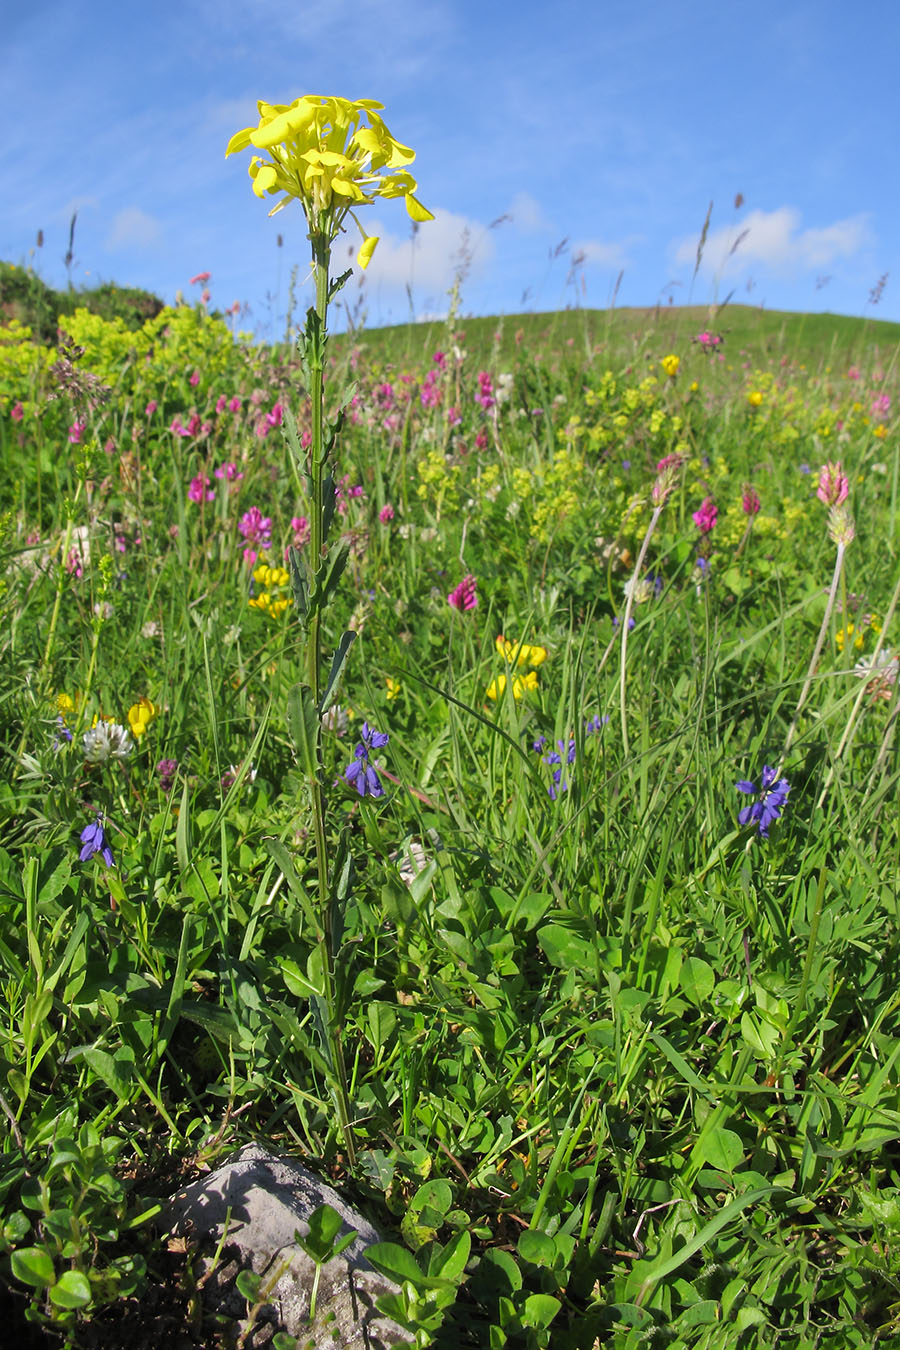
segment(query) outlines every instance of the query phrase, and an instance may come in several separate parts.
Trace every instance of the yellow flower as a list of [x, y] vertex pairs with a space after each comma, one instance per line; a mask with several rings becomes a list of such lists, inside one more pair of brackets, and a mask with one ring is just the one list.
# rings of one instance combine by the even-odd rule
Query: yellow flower
[[397, 697], [401, 690], [402, 686], [399, 681], [387, 675], [386, 680], [387, 691], [386, 694], [387, 699], [391, 700]]
[[763, 403], [763, 395], [761, 391], [757, 390], [752, 390], [747, 395], [747, 401], [750, 406], [757, 408]]
[[690, 388], [690, 392], [697, 392], [699, 389], [699, 384], [696, 380], [691, 383]]
[[259, 124], [237, 132], [229, 141], [225, 156], [251, 146], [265, 153], [253, 156], [248, 167], [256, 196], [281, 194], [269, 214], [274, 214], [293, 198], [301, 203], [313, 235], [324, 235], [330, 244], [343, 229], [344, 216], [351, 214], [364, 240], [356, 261], [365, 269], [377, 243], [377, 237], [366, 235], [353, 213], [353, 208], [374, 202], [376, 198], [404, 197], [409, 216], [418, 223], [434, 217], [414, 196], [418, 184], [406, 168], [416, 158], [413, 150], [394, 139], [378, 113], [384, 106], [372, 100], [352, 101], [336, 97], [302, 96], [289, 105], [274, 105], [258, 101]]
[[540, 646], [530, 646], [526, 644], [520, 644], [507, 640], [503, 635], [499, 635], [494, 643], [500, 655], [510, 664], [515, 660], [516, 667], [521, 667], [525, 665], [536, 667], [543, 663], [547, 656], [547, 650]]
[[873, 433], [874, 436], [879, 439], [883, 439], [887, 434], [887, 428], [883, 425], [879, 425], [874, 428]]
[[[515, 700], [521, 699], [526, 692], [535, 692], [538, 687], [537, 670], [531, 670], [524, 676], [516, 676], [513, 680], [512, 689]], [[504, 673], [491, 682], [486, 691], [486, 696], [494, 701], [503, 695], [507, 684], [507, 677]]]
[[669, 378], [674, 378], [677, 374], [680, 364], [680, 358], [674, 354], [669, 354], [661, 359], [661, 364], [666, 373]]
[[56, 703], [57, 709], [59, 714], [64, 717], [75, 710], [75, 704], [71, 696], [64, 692], [60, 692], [57, 696]]
[[127, 715], [131, 731], [136, 740], [140, 740], [147, 730], [150, 722], [158, 715], [158, 709], [148, 697], [142, 696], [138, 702], [130, 707]]

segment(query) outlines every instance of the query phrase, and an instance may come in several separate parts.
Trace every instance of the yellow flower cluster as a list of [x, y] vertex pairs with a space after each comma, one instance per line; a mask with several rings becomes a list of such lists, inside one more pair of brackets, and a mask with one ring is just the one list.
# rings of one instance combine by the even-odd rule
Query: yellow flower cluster
[[142, 696], [137, 703], [130, 707], [127, 715], [132, 734], [136, 740], [140, 740], [146, 732], [151, 721], [158, 716], [159, 710], [155, 704], [146, 696]]
[[292, 603], [292, 596], [284, 593], [284, 589], [289, 586], [290, 580], [289, 573], [282, 567], [274, 567], [262, 562], [252, 573], [255, 582], [262, 587], [260, 594], [249, 599], [250, 606], [260, 609], [271, 618], [278, 619]]
[[666, 374], [670, 379], [676, 376], [680, 366], [680, 358], [674, 354], [667, 354], [660, 362]]
[[835, 642], [839, 651], [843, 652], [846, 643], [852, 640], [852, 645], [859, 651], [863, 650], [866, 640], [866, 632], [870, 631], [877, 635], [882, 631], [882, 624], [876, 615], [863, 615], [858, 628], [853, 622], [849, 623], [835, 634]]
[[[548, 655], [544, 647], [513, 642], [500, 635], [495, 643], [498, 652], [504, 659], [508, 666], [517, 670], [527, 666], [532, 667], [527, 673], [513, 675], [512, 686], [513, 697], [517, 700], [521, 699], [525, 693], [534, 692], [538, 687], [537, 667], [541, 665]], [[490, 683], [486, 691], [486, 696], [494, 701], [500, 698], [506, 690], [508, 679], [507, 674], [501, 674]]]
[[259, 124], [236, 132], [227, 145], [226, 156], [251, 146], [265, 153], [253, 156], [248, 167], [256, 196], [281, 194], [270, 214], [277, 212], [293, 198], [300, 202], [312, 231], [333, 240], [342, 229], [344, 216], [351, 214], [364, 238], [357, 260], [361, 267], [368, 266], [378, 238], [367, 237], [353, 214], [353, 207], [371, 203], [377, 198], [404, 198], [409, 216], [418, 223], [434, 218], [414, 195], [418, 184], [406, 168], [416, 158], [413, 150], [394, 139], [379, 114], [384, 105], [372, 100], [356, 100], [308, 95], [281, 106], [258, 101]]

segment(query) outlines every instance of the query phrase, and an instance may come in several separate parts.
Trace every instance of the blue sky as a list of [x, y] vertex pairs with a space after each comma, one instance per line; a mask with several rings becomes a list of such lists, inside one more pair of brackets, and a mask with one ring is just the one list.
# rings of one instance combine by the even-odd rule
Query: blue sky
[[[197, 271], [211, 271], [212, 305], [248, 304], [245, 325], [265, 337], [282, 332], [291, 268], [306, 276], [308, 257], [302, 213], [295, 205], [271, 219], [250, 189], [246, 154], [223, 158], [230, 134], [256, 121], [256, 99], [287, 103], [304, 92], [379, 99], [392, 134], [415, 149], [419, 197], [437, 216], [413, 241], [403, 203], [383, 201], [365, 210], [365, 227], [382, 238], [361, 289], [355, 280], [343, 295], [372, 325], [400, 321], [416, 316], [442, 314], [463, 251], [470, 257], [462, 289], [462, 313], [487, 314], [608, 304], [621, 271], [617, 305], [707, 303], [717, 296], [778, 309], [822, 310], [900, 320], [896, 57], [900, 41], [900, 9], [893, 0], [776, 0], [661, 3], [657, 0], [438, 0], [155, 0], [150, 4], [33, 0], [5, 17], [0, 89], [5, 116], [0, 146], [0, 258], [34, 265], [51, 284], [64, 284], [69, 219], [77, 208], [73, 282], [142, 285], [171, 301]], [[697, 240], [710, 201], [713, 207], [703, 266], [691, 289]], [[869, 293], [883, 274], [890, 274], [877, 309], [868, 308]]]

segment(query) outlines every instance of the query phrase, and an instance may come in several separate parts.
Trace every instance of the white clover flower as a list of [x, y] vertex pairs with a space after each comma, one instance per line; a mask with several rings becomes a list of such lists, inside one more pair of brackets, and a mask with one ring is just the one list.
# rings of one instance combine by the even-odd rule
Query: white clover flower
[[863, 656], [854, 667], [854, 673], [860, 678], [870, 679], [876, 677], [880, 677], [892, 683], [897, 679], [898, 657], [889, 647], [885, 646], [878, 652], [877, 656]]
[[83, 740], [84, 755], [87, 762], [99, 764], [115, 759], [122, 761], [128, 758], [134, 747], [129, 731], [123, 726], [113, 721], [101, 720], [84, 733]]

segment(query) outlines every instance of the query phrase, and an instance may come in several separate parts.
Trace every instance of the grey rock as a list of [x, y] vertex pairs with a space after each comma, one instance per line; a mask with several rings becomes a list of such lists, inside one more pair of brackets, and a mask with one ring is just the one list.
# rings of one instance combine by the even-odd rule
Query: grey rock
[[[188, 1238], [198, 1244], [205, 1302], [240, 1328], [247, 1320], [247, 1303], [234, 1285], [241, 1270], [250, 1269], [262, 1277], [266, 1301], [243, 1342], [248, 1348], [266, 1346], [278, 1330], [295, 1337], [298, 1350], [340, 1349], [379, 1350], [412, 1343], [412, 1335], [375, 1310], [375, 1300], [383, 1293], [397, 1293], [397, 1285], [373, 1269], [364, 1255], [367, 1247], [383, 1238], [365, 1217], [354, 1211], [332, 1187], [294, 1161], [275, 1157], [263, 1148], [249, 1144], [233, 1160], [178, 1192], [169, 1202], [158, 1223], [172, 1237]], [[354, 1229], [357, 1235], [346, 1249], [321, 1269], [315, 1321], [308, 1320], [315, 1264], [296, 1243], [295, 1232], [307, 1235], [309, 1214], [326, 1202], [342, 1216], [341, 1235]], [[224, 1233], [225, 1239], [217, 1263], [214, 1255]]]

